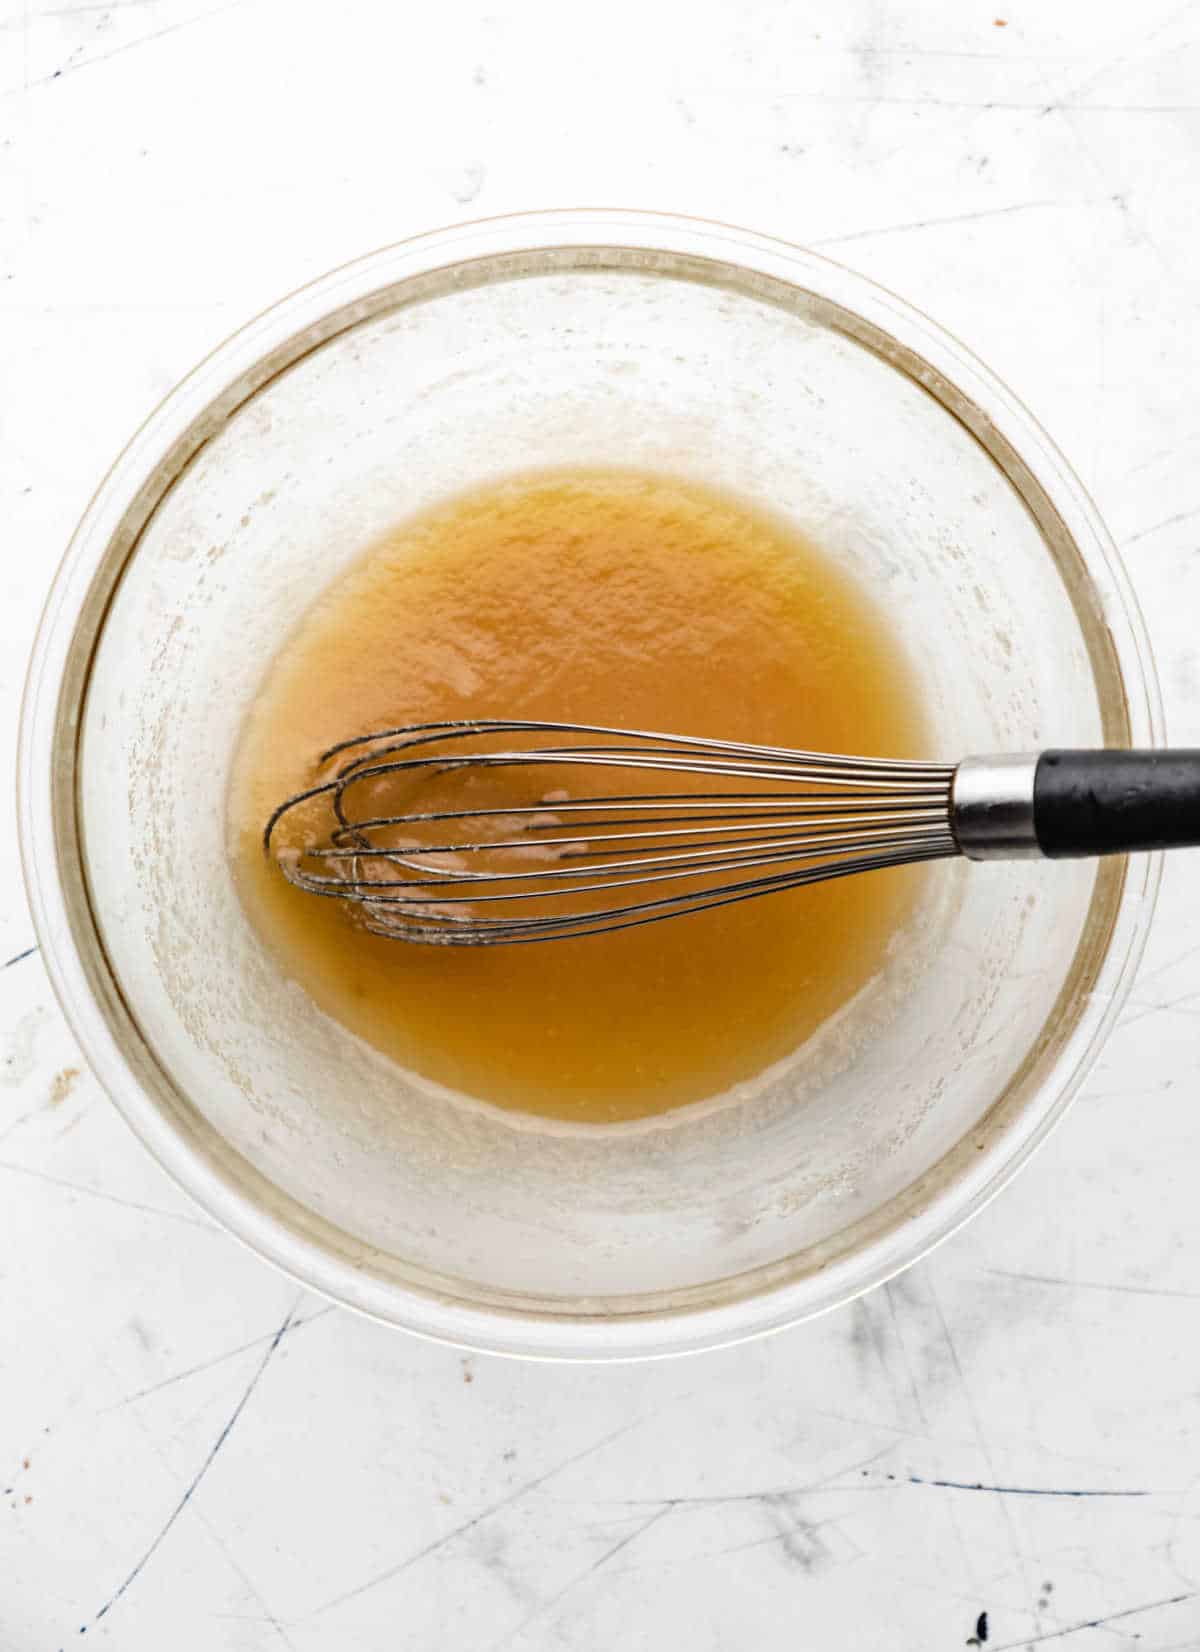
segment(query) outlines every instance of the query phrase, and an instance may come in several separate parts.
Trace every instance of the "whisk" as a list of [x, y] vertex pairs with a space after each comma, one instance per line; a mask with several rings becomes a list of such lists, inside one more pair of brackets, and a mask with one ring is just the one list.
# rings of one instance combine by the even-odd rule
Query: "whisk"
[[314, 895], [354, 902], [368, 930], [410, 942], [476, 946], [538, 942], [609, 933], [850, 875], [962, 855], [974, 860], [1098, 855], [1200, 843], [1200, 751], [1060, 750], [932, 763], [828, 754], [644, 731], [513, 718], [412, 724], [347, 739], [320, 755], [324, 780], [282, 802], [265, 824], [264, 844], [289, 882]]

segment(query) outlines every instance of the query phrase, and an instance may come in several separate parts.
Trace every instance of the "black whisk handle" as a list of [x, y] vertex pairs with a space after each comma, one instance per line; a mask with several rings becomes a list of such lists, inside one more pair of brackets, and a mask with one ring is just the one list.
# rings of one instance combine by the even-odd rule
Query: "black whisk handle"
[[1033, 823], [1040, 852], [1051, 858], [1079, 857], [1200, 845], [1200, 749], [1115, 750], [1049, 750], [1039, 756], [1034, 777]]

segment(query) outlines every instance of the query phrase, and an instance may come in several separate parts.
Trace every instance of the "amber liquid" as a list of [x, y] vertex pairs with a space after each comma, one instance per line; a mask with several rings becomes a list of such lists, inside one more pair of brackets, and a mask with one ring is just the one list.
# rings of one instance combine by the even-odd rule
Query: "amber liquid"
[[322, 1009], [403, 1066], [458, 1092], [512, 1110], [584, 1122], [636, 1120], [721, 1094], [788, 1055], [880, 969], [890, 940], [912, 911], [916, 872], [876, 872], [600, 938], [482, 949], [419, 947], [367, 933], [343, 905], [295, 890], [262, 855], [261, 825], [277, 801], [313, 782], [315, 755], [342, 738], [403, 723], [493, 715], [598, 723], [864, 755], [926, 756], [911, 673], [874, 604], [823, 553], [778, 519], [739, 500], [668, 476], [607, 472], [542, 473], [491, 486], [400, 525], [319, 597], [270, 667], [236, 753], [230, 800], [233, 857], [244, 904], [261, 937]]

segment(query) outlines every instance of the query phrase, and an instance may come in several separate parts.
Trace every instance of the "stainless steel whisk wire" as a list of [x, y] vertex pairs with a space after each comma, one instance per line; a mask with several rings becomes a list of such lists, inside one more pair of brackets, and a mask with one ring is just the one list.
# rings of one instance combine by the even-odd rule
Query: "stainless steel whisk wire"
[[[950, 822], [954, 765], [826, 754], [596, 725], [500, 719], [404, 725], [343, 741], [321, 755], [322, 768], [353, 751], [330, 778], [283, 801], [263, 831], [268, 851], [280, 821], [294, 809], [323, 798], [333, 819], [326, 839], [278, 856], [283, 875], [306, 892], [357, 902], [368, 928], [395, 938], [445, 944], [508, 944], [613, 932], [842, 876], [956, 855], [961, 851]], [[777, 788], [574, 796], [552, 785], [528, 801], [356, 815], [351, 805], [357, 788], [455, 775], [476, 778], [490, 771], [537, 768], [552, 777], [574, 779], [596, 771], [685, 775]], [[453, 742], [494, 741], [511, 736], [584, 737], [586, 744], [500, 745], [460, 753]], [[380, 842], [384, 834], [437, 828], [436, 842]], [[470, 828], [503, 823], [481, 838], [468, 836]], [[464, 857], [488, 857], [483, 869], [461, 864]], [[532, 850], [555, 864], [527, 865]]]

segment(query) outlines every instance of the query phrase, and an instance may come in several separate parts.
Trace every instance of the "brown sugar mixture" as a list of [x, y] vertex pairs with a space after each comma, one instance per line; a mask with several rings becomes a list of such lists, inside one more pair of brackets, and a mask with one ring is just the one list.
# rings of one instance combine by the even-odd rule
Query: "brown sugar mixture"
[[293, 889], [262, 853], [261, 827], [276, 803], [313, 782], [316, 755], [341, 739], [398, 724], [492, 716], [586, 722], [863, 755], [928, 756], [912, 676], [873, 603], [828, 558], [785, 523], [743, 501], [669, 476], [603, 471], [524, 475], [453, 500], [400, 525], [318, 598], [268, 670], [236, 753], [230, 796], [232, 852], [244, 907], [264, 942], [321, 1009], [403, 1066], [454, 1091], [513, 1110], [582, 1122], [632, 1121], [720, 1094], [787, 1056], [880, 969], [889, 941], [910, 913], [920, 874], [911, 870], [870, 873], [600, 938], [479, 949], [412, 945], [365, 932], [352, 907]]

